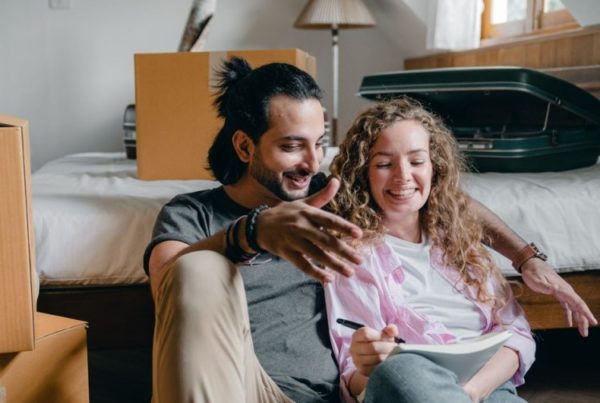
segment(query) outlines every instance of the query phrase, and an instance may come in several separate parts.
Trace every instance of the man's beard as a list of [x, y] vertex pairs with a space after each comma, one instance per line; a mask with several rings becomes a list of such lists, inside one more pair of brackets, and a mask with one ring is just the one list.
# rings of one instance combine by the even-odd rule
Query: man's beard
[[[271, 192], [277, 197], [283, 201], [293, 201], [307, 196], [308, 192], [308, 187], [304, 190], [302, 194], [292, 194], [284, 189], [283, 182], [283, 178], [275, 172], [266, 167], [262, 161], [261, 154], [257, 152], [249, 169], [249, 174], [260, 184]], [[283, 173], [283, 175], [290, 174], [301, 176], [309, 176], [310, 174], [304, 170], [291, 170]]]

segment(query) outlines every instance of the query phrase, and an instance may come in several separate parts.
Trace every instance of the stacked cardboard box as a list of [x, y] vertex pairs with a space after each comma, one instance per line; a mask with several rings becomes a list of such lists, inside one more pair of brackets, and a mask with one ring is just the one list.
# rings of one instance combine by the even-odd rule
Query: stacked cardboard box
[[86, 336], [85, 322], [39, 313], [35, 310], [38, 287], [35, 266], [35, 252], [31, 213], [31, 195], [28, 123], [21, 119], [0, 115], [0, 169], [2, 202], [0, 206], [0, 393], [7, 402], [31, 403], [36, 402], [51, 402], [84, 403], [89, 401]]
[[136, 131], [138, 179], [213, 179], [207, 168], [207, 154], [214, 137], [222, 124], [213, 106], [214, 96], [215, 70], [221, 66], [223, 61], [234, 56], [243, 57], [255, 68], [273, 62], [282, 62], [292, 64], [314, 76], [316, 75], [316, 63], [314, 57], [298, 49], [244, 51], [175, 53], [155, 54], [135, 54], [136, 114]]
[[6, 402], [33, 403], [41, 402], [50, 403], [89, 403], [88, 369], [87, 360], [86, 327], [85, 322], [42, 313], [35, 313], [35, 350], [0, 354], [0, 384], [4, 389]]

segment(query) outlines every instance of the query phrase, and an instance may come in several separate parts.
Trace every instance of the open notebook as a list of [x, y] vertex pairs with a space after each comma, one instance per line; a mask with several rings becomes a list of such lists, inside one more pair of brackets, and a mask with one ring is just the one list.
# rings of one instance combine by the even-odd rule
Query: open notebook
[[401, 353], [412, 353], [421, 355], [442, 366], [456, 373], [461, 384], [465, 383], [480, 369], [484, 366], [487, 362], [504, 344], [513, 335], [508, 330], [496, 333], [492, 333], [458, 342], [449, 344], [438, 345], [416, 344], [400, 343], [392, 352], [390, 356]]

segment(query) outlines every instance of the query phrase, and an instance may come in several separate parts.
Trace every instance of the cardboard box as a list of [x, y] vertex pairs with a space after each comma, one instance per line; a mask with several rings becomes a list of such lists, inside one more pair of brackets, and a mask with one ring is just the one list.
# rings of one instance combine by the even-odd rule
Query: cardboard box
[[207, 168], [208, 149], [222, 124], [213, 106], [214, 96], [215, 70], [221, 66], [223, 61], [233, 56], [244, 57], [254, 68], [273, 62], [283, 62], [295, 65], [315, 77], [316, 73], [316, 63], [314, 57], [298, 49], [215, 52], [199, 52], [155, 54], [135, 54], [137, 164], [139, 179], [213, 179]]
[[36, 312], [36, 323], [35, 330], [36, 346], [34, 351], [0, 354], [0, 385], [5, 388], [6, 402], [31, 403], [43, 402], [48, 403], [89, 403], [88, 369], [86, 339], [86, 323], [80, 321]]
[[30, 160], [28, 122], [17, 118], [0, 115], [0, 179], [0, 192], [2, 199], [0, 206], [0, 353], [30, 350], [34, 349], [34, 314], [37, 295], [37, 275], [35, 269], [34, 239], [31, 215]]

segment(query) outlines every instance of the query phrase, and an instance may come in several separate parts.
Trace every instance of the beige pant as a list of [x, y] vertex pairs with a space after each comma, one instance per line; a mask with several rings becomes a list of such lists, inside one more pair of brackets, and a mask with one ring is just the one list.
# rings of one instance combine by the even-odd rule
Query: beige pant
[[291, 402], [262, 368], [255, 354], [250, 332], [247, 305], [242, 279], [235, 265], [218, 253], [209, 251], [201, 251], [183, 255], [168, 271], [163, 278], [158, 291], [153, 351], [153, 403], [208, 402]]

